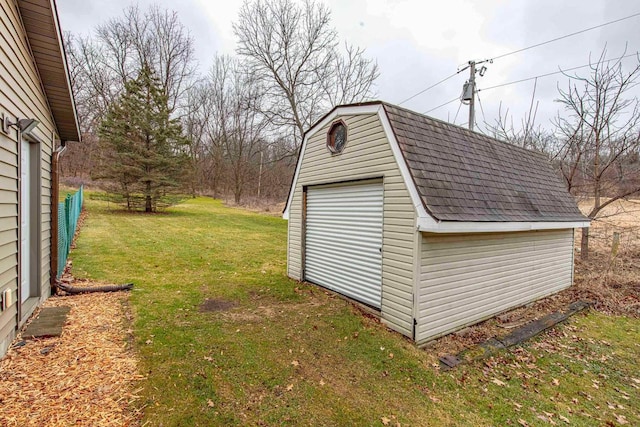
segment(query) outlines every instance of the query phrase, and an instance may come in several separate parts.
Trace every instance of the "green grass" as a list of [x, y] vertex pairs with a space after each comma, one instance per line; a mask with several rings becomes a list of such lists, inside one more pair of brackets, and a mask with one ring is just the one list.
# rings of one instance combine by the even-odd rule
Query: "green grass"
[[[114, 209], [114, 205], [86, 197], [89, 214], [72, 256], [75, 276], [118, 283], [135, 282], [131, 303], [134, 316], [135, 348], [141, 360], [140, 372], [148, 377], [143, 383], [144, 421], [157, 426], [266, 425], [380, 425], [389, 418], [389, 425], [549, 425], [548, 419], [559, 425], [567, 425], [559, 416], [566, 417], [571, 425], [640, 424], [638, 355], [640, 351], [640, 320], [592, 313], [580, 316], [523, 346], [485, 361], [477, 362], [446, 373], [437, 370], [437, 355], [417, 349], [400, 335], [392, 333], [339, 298], [334, 298], [315, 286], [301, 284], [286, 278], [286, 221], [225, 207], [218, 201], [202, 198], [191, 200], [156, 215], [130, 214]], [[202, 312], [200, 308], [207, 298], [230, 301], [236, 305], [227, 311]]]

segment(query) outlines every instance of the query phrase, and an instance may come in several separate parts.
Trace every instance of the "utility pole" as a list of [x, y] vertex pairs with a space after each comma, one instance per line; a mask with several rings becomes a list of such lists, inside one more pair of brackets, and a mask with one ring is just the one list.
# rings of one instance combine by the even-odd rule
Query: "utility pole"
[[470, 130], [474, 130], [475, 116], [475, 108], [474, 104], [475, 98], [475, 94], [476, 92], [475, 87], [476, 61], [469, 61], [470, 74], [469, 83], [471, 91], [471, 95], [469, 103], [469, 114], [468, 127]]
[[476, 83], [476, 72], [482, 77], [486, 71], [486, 66], [482, 66], [479, 70], [476, 70], [476, 65], [486, 62], [491, 63], [491, 60], [485, 60], [477, 62], [473, 60], [469, 60], [467, 66], [459, 70], [458, 72], [462, 72], [468, 68], [470, 69], [470, 76], [468, 81], [464, 83], [461, 99], [462, 103], [469, 106], [469, 114], [468, 127], [470, 130], [474, 130], [475, 118], [475, 105]]

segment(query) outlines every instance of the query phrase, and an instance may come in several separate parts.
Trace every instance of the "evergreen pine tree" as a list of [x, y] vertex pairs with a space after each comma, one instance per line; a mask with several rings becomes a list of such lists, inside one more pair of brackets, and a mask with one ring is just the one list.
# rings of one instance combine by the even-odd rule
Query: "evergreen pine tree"
[[105, 146], [106, 160], [98, 178], [112, 184], [106, 187], [108, 192], [118, 194], [125, 201], [128, 209], [143, 207], [145, 212], [154, 212], [166, 195], [179, 189], [186, 162], [185, 146], [187, 141], [182, 135], [182, 129], [178, 120], [170, 118], [167, 96], [163, 92], [157, 79], [149, 67], [145, 65], [140, 72], [137, 78], [126, 83], [124, 92], [118, 101], [112, 104], [100, 126], [99, 134]]

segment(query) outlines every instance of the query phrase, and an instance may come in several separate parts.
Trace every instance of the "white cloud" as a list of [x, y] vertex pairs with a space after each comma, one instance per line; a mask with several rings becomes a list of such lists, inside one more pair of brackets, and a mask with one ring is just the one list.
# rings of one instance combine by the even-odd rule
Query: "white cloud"
[[[432, 1], [404, 0], [325, 0], [332, 13], [333, 23], [342, 40], [367, 49], [367, 54], [378, 61], [382, 73], [377, 85], [378, 98], [397, 103], [451, 74], [470, 59], [481, 60], [638, 12], [637, 3], [623, 0], [539, 0], [535, 1], [505, 0], [471, 1], [467, 0]], [[484, 88], [527, 77], [587, 63], [589, 52], [598, 54], [607, 42], [612, 56], [621, 53], [627, 40], [630, 52], [640, 49], [637, 29], [640, 18], [635, 18], [498, 60], [489, 65], [484, 77], [478, 78], [478, 88]], [[182, 21], [195, 38], [196, 53], [204, 73], [216, 53], [234, 54], [236, 41], [232, 27], [242, 4], [241, 0], [185, 0], [178, 2], [167, 0], [140, 0], [139, 5], [144, 8], [153, 3], [177, 11]], [[132, 3], [128, 0], [57, 0], [63, 28], [75, 32], [86, 32], [111, 17], [117, 16], [123, 8]], [[493, 121], [502, 100], [503, 108], [509, 108], [517, 122], [529, 108], [533, 85], [532, 81], [479, 93], [488, 120]], [[406, 103], [407, 107], [423, 112], [459, 95], [469, 72], [465, 72]], [[539, 123], [546, 124], [556, 111], [557, 83], [565, 85], [566, 79], [562, 75], [539, 79], [536, 93], [539, 101]], [[455, 102], [430, 114], [436, 117], [453, 119], [460, 105]], [[466, 121], [466, 107], [461, 107], [457, 124]]]

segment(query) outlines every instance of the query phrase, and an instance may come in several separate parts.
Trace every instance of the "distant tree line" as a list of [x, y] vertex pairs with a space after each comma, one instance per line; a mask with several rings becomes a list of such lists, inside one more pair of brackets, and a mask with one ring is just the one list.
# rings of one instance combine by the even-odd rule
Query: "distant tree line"
[[194, 40], [174, 12], [153, 6], [145, 10], [132, 6], [124, 10], [122, 15], [97, 27], [91, 35], [84, 37], [66, 33], [65, 44], [83, 139], [83, 144], [71, 144], [62, 161], [62, 175], [68, 179], [97, 181], [130, 209], [156, 210], [165, 195], [177, 192], [230, 197], [238, 204], [250, 197], [280, 202], [286, 197], [304, 130], [335, 104], [363, 101], [371, 96], [378, 69], [376, 63], [366, 57], [363, 50], [340, 42], [331, 24], [330, 12], [323, 4], [310, 0], [299, 3], [292, 0], [252, 0], [244, 3], [233, 27], [238, 43], [237, 56], [215, 56], [211, 68], [203, 74], [198, 70], [194, 56]]
[[[373, 95], [373, 85], [379, 74], [377, 64], [360, 48], [340, 43], [327, 7], [313, 0], [249, 0], [244, 3], [233, 27], [237, 40], [236, 56], [215, 55], [209, 70], [200, 73], [194, 58], [194, 41], [175, 13], [154, 6], [142, 11], [135, 5], [124, 10], [122, 15], [97, 27], [90, 36], [65, 35], [66, 49], [84, 143], [71, 145], [62, 162], [63, 177], [98, 181], [131, 209], [155, 210], [170, 193], [178, 192], [232, 198], [238, 205], [251, 198], [282, 202], [287, 194], [304, 131], [334, 105], [365, 100]], [[590, 199], [589, 217], [596, 220], [612, 202], [640, 195], [640, 103], [633, 90], [640, 82], [640, 58], [631, 66], [623, 66], [624, 55], [616, 59], [606, 58], [606, 50], [592, 60], [587, 73], [566, 75], [568, 84], [558, 88], [558, 100], [562, 108], [552, 126], [547, 129], [536, 124], [535, 89], [530, 110], [518, 127], [508, 120], [508, 111], [491, 124], [485, 123], [485, 132], [514, 144], [546, 153], [574, 196]], [[588, 256], [588, 229], [582, 235], [582, 256]]]

